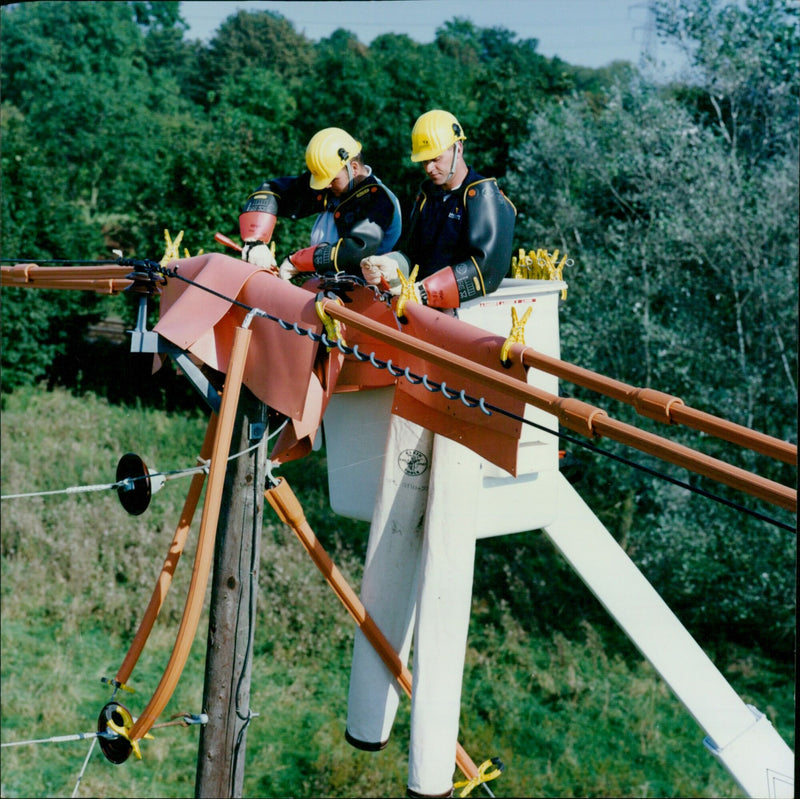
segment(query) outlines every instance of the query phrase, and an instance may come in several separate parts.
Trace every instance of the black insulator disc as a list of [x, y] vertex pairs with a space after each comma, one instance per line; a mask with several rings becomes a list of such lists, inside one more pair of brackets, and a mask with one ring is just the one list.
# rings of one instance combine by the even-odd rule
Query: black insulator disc
[[[98, 732], [102, 733], [108, 730], [108, 721], [113, 721], [115, 725], [129, 730], [133, 723], [131, 714], [124, 706], [112, 700], [103, 707], [98, 718]], [[104, 755], [109, 761], [115, 764], [120, 764], [126, 761], [132, 752], [132, 745], [129, 740], [121, 736], [114, 738], [107, 738], [99, 736], [97, 740]]]
[[151, 497], [151, 482], [146, 465], [140, 457], [133, 453], [127, 453], [122, 456], [117, 466], [116, 477], [117, 482], [131, 478], [132, 484], [117, 487], [119, 499], [124, 509], [131, 515], [141, 515], [149, 505]]

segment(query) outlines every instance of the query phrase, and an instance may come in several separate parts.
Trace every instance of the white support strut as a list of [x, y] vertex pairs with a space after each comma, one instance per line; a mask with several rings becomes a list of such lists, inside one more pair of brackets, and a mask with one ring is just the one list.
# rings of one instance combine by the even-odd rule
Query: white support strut
[[662, 677], [707, 735], [706, 745], [722, 762], [748, 796], [789, 799], [794, 795], [794, 754], [765, 716], [743, 702], [716, 667], [569, 482], [558, 474], [558, 516], [542, 529], [587, 586]]

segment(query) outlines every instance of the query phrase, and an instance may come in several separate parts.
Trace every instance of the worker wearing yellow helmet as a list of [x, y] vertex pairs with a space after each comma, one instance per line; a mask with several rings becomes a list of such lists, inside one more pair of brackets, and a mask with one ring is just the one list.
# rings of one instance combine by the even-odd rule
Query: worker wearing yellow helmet
[[506, 274], [510, 265], [516, 210], [499, 188], [494, 178], [485, 178], [468, 165], [464, 158], [465, 132], [454, 115], [445, 110], [435, 109], [422, 114], [416, 121], [411, 132], [411, 160], [422, 165], [427, 176], [419, 190], [398, 252], [362, 260], [362, 271], [366, 280], [374, 285], [389, 284], [395, 294], [399, 292], [398, 268], [407, 276], [411, 267], [419, 264], [419, 281], [415, 286], [416, 298], [424, 304], [441, 309], [456, 309], [462, 302], [493, 292]]
[[[367, 611], [404, 663], [414, 648], [414, 677], [410, 724], [407, 797], [452, 796], [459, 721], [462, 678], [469, 622], [477, 520], [469, 488], [475, 478], [475, 462], [464, 446], [392, 412], [371, 524], [360, 594]], [[400, 274], [419, 264], [419, 280], [414, 286], [417, 301], [455, 315], [463, 302], [495, 291], [510, 267], [516, 210], [493, 180], [482, 176], [464, 162], [465, 132], [454, 115], [438, 108], [418, 117], [411, 134], [411, 160], [423, 166], [427, 179], [421, 184], [400, 250], [366, 258], [360, 263], [365, 280], [395, 295], [401, 287]], [[345, 737], [356, 748], [373, 752], [386, 746], [397, 712], [400, 696], [391, 674], [360, 630], [355, 633]]]
[[[305, 154], [307, 172], [295, 177], [276, 178], [265, 181], [248, 197], [239, 219], [243, 242], [242, 259], [276, 272], [284, 279], [290, 279], [302, 272], [344, 272], [360, 275], [359, 263], [365, 257], [390, 251], [398, 239], [401, 228], [401, 210], [397, 198], [374, 174], [363, 158], [361, 144], [342, 128], [330, 127], [319, 131], [309, 140]], [[269, 245], [277, 217], [302, 218], [317, 213], [317, 218], [312, 229], [309, 246], [290, 254], [278, 268]]]

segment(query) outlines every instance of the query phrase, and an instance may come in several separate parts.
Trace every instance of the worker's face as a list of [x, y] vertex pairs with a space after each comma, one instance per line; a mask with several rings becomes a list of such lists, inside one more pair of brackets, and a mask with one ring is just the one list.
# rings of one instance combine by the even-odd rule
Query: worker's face
[[448, 179], [452, 178], [451, 171], [453, 167], [454, 152], [457, 156], [460, 152], [458, 142], [434, 159], [423, 161], [422, 164], [426, 174], [433, 184], [439, 186], [443, 186], [447, 183]]
[[[339, 197], [348, 191], [350, 181], [347, 169], [343, 167], [337, 174], [331, 183], [328, 187], [333, 195]], [[354, 179], [358, 176], [358, 162], [351, 162], [351, 168]]]

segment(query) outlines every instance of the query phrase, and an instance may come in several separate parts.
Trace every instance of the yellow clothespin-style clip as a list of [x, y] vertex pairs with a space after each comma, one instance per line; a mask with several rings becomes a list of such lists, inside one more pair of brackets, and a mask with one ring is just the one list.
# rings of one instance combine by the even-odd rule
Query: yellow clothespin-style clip
[[110, 685], [114, 690], [114, 691], [121, 690], [131, 693], [135, 693], [135, 689], [124, 683], [119, 682], [115, 679], [106, 677], [101, 677], [100, 680], [102, 683]]
[[166, 250], [159, 264], [163, 267], [172, 261], [180, 258], [180, 252], [179, 248], [185, 231], [181, 230], [173, 242], [168, 229], [164, 229], [164, 234], [166, 245]]
[[525, 254], [524, 249], [520, 248], [517, 256], [512, 256], [511, 267], [511, 276], [515, 279], [524, 279], [528, 276], [524, 273], [525, 268]]
[[531, 249], [527, 254], [525, 260], [525, 264], [526, 272], [528, 279], [534, 279], [537, 277], [535, 269], [535, 252]]
[[540, 278], [546, 280], [552, 279], [553, 270], [552, 257], [546, 250], [540, 250], [540, 255], [538, 261], [540, 269]]
[[[161, 267], [165, 266], [170, 262], [180, 258], [180, 245], [185, 231], [181, 230], [176, 238], [172, 242], [169, 230], [165, 228], [164, 232], [166, 247], [165, 253], [160, 262]], [[184, 248], [184, 257], [187, 258], [191, 257], [188, 248]], [[198, 251], [197, 255], [202, 255], [204, 251], [202, 248]], [[273, 246], [273, 255], [274, 253], [274, 244]]]
[[[341, 323], [337, 320], [332, 319], [325, 311], [323, 305], [323, 299], [320, 299], [315, 302], [315, 308], [318, 316], [323, 323], [327, 338], [331, 341], [339, 340], [345, 346], [345, 342], [341, 335]], [[343, 302], [337, 297], [335, 301], [340, 304]], [[327, 350], [329, 351], [333, 348], [328, 345]]]
[[488, 760], [484, 761], [478, 769], [478, 774], [474, 779], [456, 782], [453, 787], [456, 789], [463, 788], [458, 797], [467, 797], [476, 786], [497, 778], [504, 771], [505, 767], [499, 758], [495, 757]]
[[508, 362], [508, 353], [512, 344], [515, 343], [525, 344], [524, 335], [524, 328], [526, 323], [532, 312], [532, 306], [529, 306], [525, 312], [521, 320], [519, 319], [516, 307], [511, 307], [512, 325], [511, 332], [501, 348], [501, 360], [504, 364]]
[[[511, 277], [517, 279], [552, 280], [563, 280], [563, 270], [565, 266], [570, 266], [574, 263], [565, 253], [556, 265], [559, 255], [559, 250], [555, 250], [551, 253], [544, 249], [528, 250], [527, 255], [523, 249], [518, 249], [518, 255], [511, 258]], [[561, 290], [561, 299], [565, 301], [567, 294], [567, 288]]]
[[404, 311], [406, 303], [410, 301], [420, 303], [421, 299], [415, 284], [417, 275], [419, 271], [419, 265], [415, 265], [408, 278], [406, 278], [400, 269], [397, 273], [401, 283], [401, 289], [396, 308], [396, 313], [398, 317], [405, 316]]
[[[118, 724], [111, 718], [107, 719], [106, 726], [115, 733], [129, 742], [133, 753], [137, 759], [141, 760], [142, 756], [139, 744], [139, 740], [133, 740], [130, 736], [130, 731], [134, 725], [134, 721], [129, 711], [123, 705], [118, 705], [116, 710], [123, 719], [123, 724]], [[153, 734], [147, 733], [142, 738], [153, 740]]]
[[557, 249], [551, 255], [548, 266], [549, 270], [549, 279], [554, 280], [558, 279], [558, 269], [556, 265], [556, 262], [558, 258], [559, 252]]
[[[572, 263], [565, 254], [556, 268], [556, 272], [555, 279], [562, 280], [563, 282], [563, 270], [565, 265]], [[567, 290], [565, 287], [561, 292], [561, 299], [566, 301], [567, 295]]]

